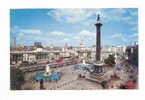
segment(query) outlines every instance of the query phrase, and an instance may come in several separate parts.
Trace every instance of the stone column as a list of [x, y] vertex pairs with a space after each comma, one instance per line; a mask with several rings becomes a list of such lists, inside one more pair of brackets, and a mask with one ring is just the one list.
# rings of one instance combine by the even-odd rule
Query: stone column
[[101, 30], [100, 29], [102, 25], [100, 22], [100, 15], [98, 15], [97, 23], [95, 25], [97, 30], [96, 31], [96, 61], [100, 61], [101, 56], [100, 58], [101, 53], [100, 55], [101, 51]]

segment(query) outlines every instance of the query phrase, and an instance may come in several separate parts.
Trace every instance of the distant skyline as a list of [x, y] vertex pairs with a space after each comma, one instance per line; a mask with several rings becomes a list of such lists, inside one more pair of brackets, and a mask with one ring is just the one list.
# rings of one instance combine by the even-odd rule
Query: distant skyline
[[79, 46], [82, 38], [85, 42], [85, 45], [88, 46], [96, 45], [96, 28], [94, 24], [97, 22], [97, 15], [100, 14], [101, 16], [100, 18], [103, 25], [101, 29], [101, 46], [106, 46], [127, 45], [131, 45], [133, 42], [138, 41], [138, 9], [136, 8], [99, 8], [93, 9], [89, 8], [89, 9], [85, 8], [81, 9], [73, 9], [67, 8], [69, 9], [11, 9], [10, 12], [10, 44], [12, 44], [12, 38], [16, 36], [16, 45], [18, 45], [22, 43], [27, 46], [31, 46], [34, 45], [34, 42], [42, 42], [42, 45], [45, 46], [52, 44], [55, 46], [64, 46], [66, 42], [69, 46]]

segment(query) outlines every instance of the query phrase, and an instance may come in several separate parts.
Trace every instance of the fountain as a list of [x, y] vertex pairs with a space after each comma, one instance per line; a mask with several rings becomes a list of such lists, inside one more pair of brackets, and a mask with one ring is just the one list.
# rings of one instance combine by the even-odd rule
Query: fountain
[[83, 69], [81, 70], [90, 69], [88, 70], [92, 69], [92, 66], [87, 64], [86, 63], [84, 59], [82, 62], [82, 64], [74, 66], [76, 69]]
[[55, 80], [59, 80], [61, 76], [61, 73], [59, 72], [51, 72], [50, 69], [49, 65], [46, 65], [45, 69], [46, 70], [37, 74], [33, 77], [32, 77], [29, 79], [33, 81], [38, 80], [47, 80], [51, 81]]
[[85, 59], [84, 61], [83, 59], [82, 67], [86, 67]]
[[46, 65], [45, 71], [47, 72], [44, 73], [44, 77], [50, 77], [51, 75], [51, 74], [50, 70], [49, 65]]

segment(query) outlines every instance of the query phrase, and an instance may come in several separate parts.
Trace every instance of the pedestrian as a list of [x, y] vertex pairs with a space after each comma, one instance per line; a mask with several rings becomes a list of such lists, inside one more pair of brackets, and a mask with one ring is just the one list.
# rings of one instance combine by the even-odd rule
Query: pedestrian
[[40, 82], [40, 89], [43, 89], [43, 79], [41, 79]]

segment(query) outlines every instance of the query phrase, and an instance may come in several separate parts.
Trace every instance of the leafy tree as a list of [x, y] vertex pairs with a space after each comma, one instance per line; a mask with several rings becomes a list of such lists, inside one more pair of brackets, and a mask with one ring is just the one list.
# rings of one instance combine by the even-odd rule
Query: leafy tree
[[113, 55], [109, 55], [107, 59], [104, 60], [104, 63], [108, 65], [113, 66], [115, 63], [115, 56]]
[[18, 69], [11, 69], [10, 76], [10, 86], [11, 90], [20, 90], [21, 88], [21, 86], [24, 82], [24, 74], [25, 74], [22, 70]]
[[23, 64], [28, 64], [28, 61], [23, 61]]

